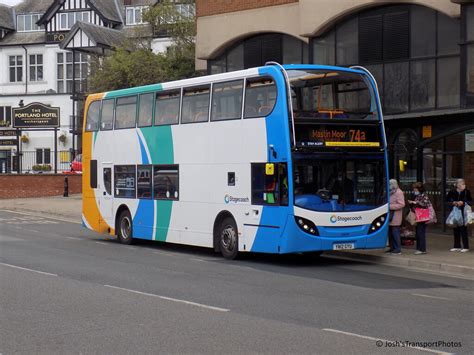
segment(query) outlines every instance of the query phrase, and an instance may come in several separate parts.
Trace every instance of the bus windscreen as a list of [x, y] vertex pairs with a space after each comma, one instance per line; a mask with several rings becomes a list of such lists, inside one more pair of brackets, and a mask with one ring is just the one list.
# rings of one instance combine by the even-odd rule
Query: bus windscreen
[[295, 120], [302, 118], [303, 119], [351, 119], [378, 120], [378, 115], [374, 92], [366, 77], [357, 73], [333, 70], [288, 70], [288, 74], [292, 93], [292, 100]]

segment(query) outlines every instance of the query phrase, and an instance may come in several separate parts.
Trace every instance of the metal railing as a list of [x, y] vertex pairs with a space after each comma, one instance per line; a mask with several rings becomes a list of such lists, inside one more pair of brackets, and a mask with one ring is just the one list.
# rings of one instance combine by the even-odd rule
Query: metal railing
[[[39, 149], [35, 151], [22, 151], [19, 155], [11, 157], [12, 161], [11, 165], [11, 172], [18, 172], [25, 174], [31, 173], [36, 174], [55, 173], [55, 153], [53, 150], [45, 149]], [[57, 172], [60, 173], [66, 172], [71, 170], [71, 163], [77, 154], [77, 153], [71, 150], [66, 150], [62, 151], [57, 151]]]

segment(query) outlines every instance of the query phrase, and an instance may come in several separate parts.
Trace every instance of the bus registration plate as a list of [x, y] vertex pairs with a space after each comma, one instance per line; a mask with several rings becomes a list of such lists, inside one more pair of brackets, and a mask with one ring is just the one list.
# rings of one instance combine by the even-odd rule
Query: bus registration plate
[[333, 250], [347, 250], [354, 249], [354, 243], [340, 243], [336, 244], [333, 244]]

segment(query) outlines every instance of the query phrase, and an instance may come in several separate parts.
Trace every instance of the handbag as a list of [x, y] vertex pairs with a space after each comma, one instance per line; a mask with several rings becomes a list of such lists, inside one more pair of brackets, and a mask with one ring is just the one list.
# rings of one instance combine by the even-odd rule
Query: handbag
[[407, 215], [405, 219], [409, 224], [413, 226], [416, 225], [417, 221], [416, 220], [416, 214], [412, 211], [410, 209], [410, 211]]
[[431, 203], [430, 204], [428, 208], [429, 212], [429, 219], [428, 223], [431, 224], [436, 224], [437, 222], [437, 217], [434, 209]]
[[430, 217], [429, 208], [425, 208], [417, 207], [415, 209], [416, 222], [428, 222], [430, 221]]

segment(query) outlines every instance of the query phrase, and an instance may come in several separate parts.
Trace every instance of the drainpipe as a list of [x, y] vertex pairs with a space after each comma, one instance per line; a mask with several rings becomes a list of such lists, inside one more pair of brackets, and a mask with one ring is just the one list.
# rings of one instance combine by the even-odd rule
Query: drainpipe
[[28, 94], [28, 54], [27, 49], [23, 44], [22, 46], [25, 52], [25, 94]]

